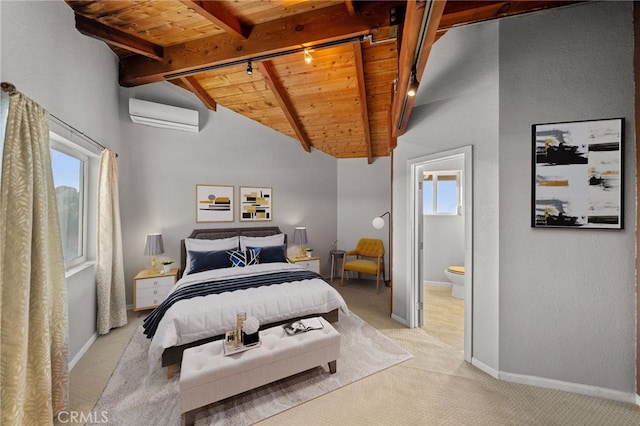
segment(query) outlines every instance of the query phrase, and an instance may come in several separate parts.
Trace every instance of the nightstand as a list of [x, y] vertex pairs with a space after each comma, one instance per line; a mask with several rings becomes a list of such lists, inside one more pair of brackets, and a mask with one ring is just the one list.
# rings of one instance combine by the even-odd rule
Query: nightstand
[[163, 301], [176, 283], [178, 274], [178, 268], [174, 268], [169, 272], [162, 273], [161, 270], [145, 270], [141, 271], [134, 277], [133, 286], [133, 310], [137, 311], [155, 308]]
[[320, 264], [321, 258], [316, 256], [309, 257], [303, 256], [289, 256], [288, 258], [289, 262], [302, 266], [307, 269], [314, 272], [320, 274]]

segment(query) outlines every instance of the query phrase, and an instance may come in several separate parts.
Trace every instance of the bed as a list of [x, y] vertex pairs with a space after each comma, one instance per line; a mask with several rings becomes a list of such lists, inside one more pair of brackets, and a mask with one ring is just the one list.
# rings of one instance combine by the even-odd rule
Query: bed
[[[159, 360], [162, 367], [167, 367], [167, 376], [172, 377], [174, 366], [181, 363], [183, 351], [188, 348], [223, 338], [225, 330], [234, 329], [236, 312], [244, 312], [259, 319], [261, 329], [286, 323], [293, 319], [317, 316], [322, 316], [328, 321], [334, 323], [339, 320], [339, 310], [348, 315], [348, 309], [344, 300], [337, 291], [318, 275], [301, 267], [286, 261], [286, 237], [278, 227], [254, 227], [246, 228], [197, 229], [181, 242], [181, 277], [163, 303], [151, 312], [144, 322], [144, 332], [151, 340], [148, 356], [149, 368], [155, 368]], [[220, 262], [236, 262], [235, 254], [241, 255], [239, 268], [225, 264], [220, 267]], [[236, 249], [228, 249], [220, 247], [231, 247], [236, 240]]]

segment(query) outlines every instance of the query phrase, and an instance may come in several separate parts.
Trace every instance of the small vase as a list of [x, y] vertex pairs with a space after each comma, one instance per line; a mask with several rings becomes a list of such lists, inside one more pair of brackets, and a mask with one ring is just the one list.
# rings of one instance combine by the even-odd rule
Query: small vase
[[165, 264], [164, 266], [163, 264], [163, 272], [166, 273], [170, 272], [171, 270], [171, 266], [173, 265], [169, 264]]
[[314, 252], [310, 251], [306, 251], [306, 256], [307, 258], [311, 258], [312, 257], [312, 253]]

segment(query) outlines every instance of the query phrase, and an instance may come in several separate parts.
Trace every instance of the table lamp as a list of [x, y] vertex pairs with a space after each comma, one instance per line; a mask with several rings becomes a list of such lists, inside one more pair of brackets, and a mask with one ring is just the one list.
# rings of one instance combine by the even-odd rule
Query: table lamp
[[148, 256], [152, 256], [151, 264], [152, 268], [156, 268], [157, 264], [156, 256], [164, 253], [164, 249], [162, 235], [159, 233], [156, 233], [147, 235], [146, 240], [144, 255]]
[[293, 244], [298, 246], [299, 250], [298, 256], [304, 256], [304, 247], [307, 243], [307, 235], [305, 227], [296, 227], [294, 232], [293, 239]]

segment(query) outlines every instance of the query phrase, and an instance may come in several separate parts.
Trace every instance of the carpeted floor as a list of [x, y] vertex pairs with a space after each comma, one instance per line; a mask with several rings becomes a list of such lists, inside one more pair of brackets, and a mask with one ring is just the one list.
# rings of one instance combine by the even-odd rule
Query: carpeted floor
[[[411, 358], [410, 354], [395, 343], [362, 320], [356, 314], [342, 315], [335, 328], [341, 333], [341, 354], [337, 361], [338, 368], [336, 374], [330, 374], [326, 366], [316, 368], [222, 401], [200, 411], [196, 417], [196, 425], [203, 424], [238, 425], [251, 424], [360, 379]], [[104, 413], [112, 425], [130, 425], [153, 424], [181, 425], [181, 420], [178, 401], [179, 397], [179, 376], [167, 379], [165, 371], [161, 367], [148, 372], [146, 359], [150, 341], [142, 334], [142, 328], [138, 327], [123, 354], [93, 412]], [[96, 425], [102, 422], [98, 421], [87, 423]]]
[[[463, 352], [427, 334], [423, 329], [408, 329], [389, 318], [389, 288], [383, 287], [377, 296], [372, 281], [350, 279], [343, 288], [336, 279], [334, 285], [343, 295], [353, 312], [412, 354], [412, 359], [347, 385], [261, 421], [259, 425], [515, 425], [582, 425], [615, 426], [640, 425], [640, 406], [496, 380], [463, 361]], [[99, 338], [71, 372], [71, 410], [88, 413], [92, 410], [131, 335], [142, 319], [134, 315], [128, 326]]]

